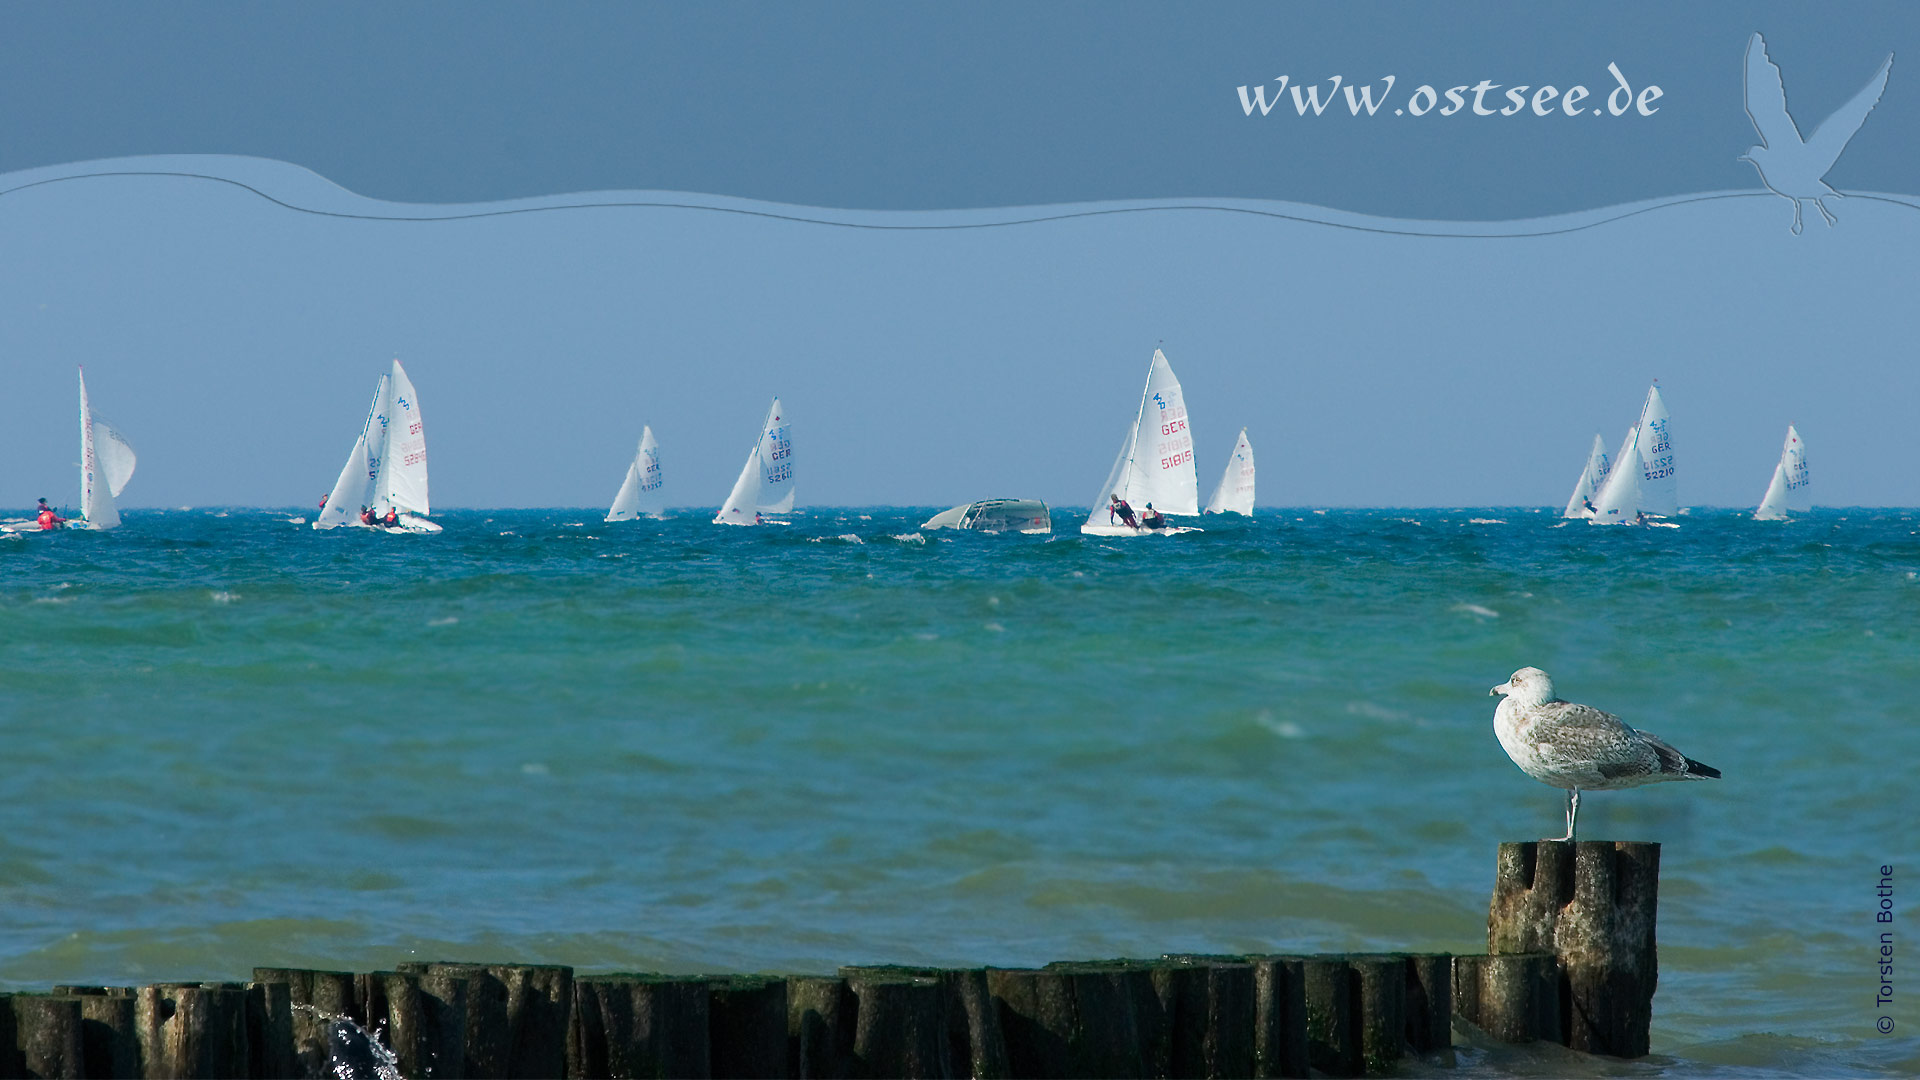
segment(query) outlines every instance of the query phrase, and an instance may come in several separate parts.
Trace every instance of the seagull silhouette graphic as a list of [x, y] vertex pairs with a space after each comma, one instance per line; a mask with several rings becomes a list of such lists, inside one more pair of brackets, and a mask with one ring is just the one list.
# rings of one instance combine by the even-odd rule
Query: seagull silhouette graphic
[[1751, 162], [1766, 187], [1794, 204], [1794, 217], [1791, 232], [1797, 235], [1803, 230], [1802, 201], [1813, 201], [1830, 228], [1838, 220], [1823, 201], [1826, 196], [1842, 197], [1840, 193], [1822, 180], [1880, 99], [1888, 79], [1893, 58], [1891, 52], [1877, 72], [1856, 95], [1819, 125], [1811, 139], [1804, 139], [1788, 111], [1781, 71], [1769, 58], [1762, 35], [1756, 31], [1748, 41], [1744, 78], [1745, 108], [1761, 141], [1738, 160]]

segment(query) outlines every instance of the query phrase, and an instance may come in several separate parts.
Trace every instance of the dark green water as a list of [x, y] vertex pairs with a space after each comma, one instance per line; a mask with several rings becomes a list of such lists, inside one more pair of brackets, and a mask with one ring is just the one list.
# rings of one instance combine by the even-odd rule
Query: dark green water
[[[1590, 795], [1580, 834], [1664, 843], [1655, 1052], [1635, 1073], [1896, 1073], [1920, 1070], [1920, 1010], [1875, 1008], [1878, 868], [1894, 865], [1901, 919], [1920, 895], [1914, 770], [1920, 758], [1920, 525], [1909, 512], [1831, 511], [1781, 525], [1698, 511], [1677, 530], [1597, 529], [1529, 510], [1272, 512], [1184, 537], [1113, 540], [920, 533], [921, 510], [809, 512], [790, 528], [716, 529], [701, 515], [613, 526], [587, 511], [450, 512], [438, 537], [315, 534], [280, 511], [130, 512], [123, 530], [1, 540], [0, 985], [243, 977], [254, 964], [375, 969], [406, 959], [487, 958], [609, 969], [822, 971], [847, 962], [1006, 964], [1171, 951], [1482, 950], [1496, 843], [1560, 834], [1561, 794], [1518, 773], [1492, 736], [1490, 688], [1523, 664], [1546, 668], [1565, 697], [1611, 710], [1725, 772], [1725, 780]], [[1481, 1071], [1571, 1067], [1492, 1053], [1468, 1059]]]

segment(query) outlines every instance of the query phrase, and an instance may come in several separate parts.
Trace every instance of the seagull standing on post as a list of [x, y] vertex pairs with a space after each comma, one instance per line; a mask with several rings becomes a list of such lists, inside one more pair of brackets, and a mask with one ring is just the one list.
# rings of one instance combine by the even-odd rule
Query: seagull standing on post
[[1688, 758], [1654, 735], [1634, 729], [1615, 716], [1586, 705], [1572, 703], [1556, 698], [1551, 677], [1541, 669], [1527, 666], [1515, 672], [1507, 683], [1492, 688], [1489, 695], [1505, 695], [1493, 719], [1496, 735], [1511, 759], [1530, 777], [1568, 791], [1566, 842], [1573, 840], [1581, 790], [1630, 788], [1660, 781], [1720, 778], [1720, 771]]
[[1822, 201], [1827, 196], [1842, 196], [1822, 180], [1879, 100], [1886, 86], [1893, 57], [1891, 52], [1878, 71], [1856, 95], [1819, 125], [1810, 139], [1803, 139], [1789, 112], [1780, 69], [1770, 60], [1761, 34], [1755, 32], [1750, 39], [1746, 55], [1744, 81], [1745, 108], [1762, 142], [1740, 157], [1754, 165], [1767, 189], [1788, 199], [1794, 206], [1793, 234], [1803, 232], [1802, 201], [1812, 200], [1830, 227], [1838, 220]]

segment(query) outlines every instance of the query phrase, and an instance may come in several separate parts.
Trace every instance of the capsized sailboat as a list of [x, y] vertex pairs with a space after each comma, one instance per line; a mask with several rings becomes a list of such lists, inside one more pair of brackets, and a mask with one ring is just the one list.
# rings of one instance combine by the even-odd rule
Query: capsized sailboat
[[1650, 386], [1638, 424], [1631, 428], [1595, 501], [1595, 511], [1588, 524], [1645, 524], [1648, 518], [1668, 516], [1677, 512], [1677, 477], [1668, 411], [1657, 383]]
[[664, 508], [663, 476], [656, 443], [650, 427], [643, 425], [643, 433], [637, 452], [605, 518], [607, 522], [632, 520], [641, 516], [659, 516]]
[[[105, 421], [92, 415], [83, 367], [78, 374], [81, 451], [81, 484], [80, 517], [64, 522], [66, 528], [105, 530], [117, 527], [121, 522], [115, 502], [134, 472], [137, 462], [136, 455], [127, 440]], [[44, 532], [36, 518], [0, 521], [0, 532]]]
[[1244, 427], [1240, 432], [1221, 479], [1208, 502], [1205, 514], [1233, 513], [1250, 516], [1253, 511], [1255, 488], [1255, 469], [1253, 453]]
[[1607, 455], [1602, 436], [1596, 432], [1588, 458], [1562, 516], [1569, 519], [1593, 517], [1595, 512], [1593, 498], [1602, 488], [1610, 472], [1612, 459]]
[[1051, 533], [1050, 511], [1044, 501], [1023, 499], [988, 499], [956, 507], [935, 515], [920, 526], [924, 529], [952, 528], [988, 532], [1017, 532], [1029, 534]]
[[1192, 527], [1168, 526], [1156, 530], [1125, 525], [1112, 508], [1116, 498], [1129, 504], [1138, 518], [1149, 506], [1166, 515], [1198, 516], [1199, 511], [1191, 432], [1181, 388], [1162, 351], [1155, 349], [1137, 415], [1124, 438], [1119, 454], [1080, 531], [1086, 535], [1127, 536], [1155, 533], [1171, 534], [1200, 531]]
[[1753, 515], [1755, 520], [1787, 520], [1789, 510], [1803, 512], [1811, 509], [1810, 482], [1805, 447], [1794, 426], [1789, 425], [1781, 455], [1763, 499]]
[[[417, 393], [397, 358], [388, 374], [381, 377], [363, 427], [336, 482], [311, 527], [322, 531], [344, 526], [374, 528], [387, 532], [438, 533], [442, 527], [426, 518], [430, 512], [424, 428]], [[376, 523], [382, 521], [392, 509], [396, 524], [366, 524], [361, 512], [369, 511]]]
[[714, 519], [714, 523], [746, 526], [769, 523], [763, 515], [789, 513], [794, 507], [794, 464], [789, 421], [785, 419], [780, 399], [776, 396], [772, 401], [758, 437], [727, 499]]

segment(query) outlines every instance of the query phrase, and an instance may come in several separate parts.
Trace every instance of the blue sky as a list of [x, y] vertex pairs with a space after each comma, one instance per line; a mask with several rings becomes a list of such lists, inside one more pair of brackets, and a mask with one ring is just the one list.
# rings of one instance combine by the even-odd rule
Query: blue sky
[[[16, 404], [0, 506], [74, 498], [73, 364], [87, 363], [95, 402], [142, 453], [129, 505], [310, 504], [332, 483], [380, 370], [399, 355], [420, 387], [439, 505], [599, 505], [611, 498], [644, 422], [656, 428], [675, 504], [717, 505], [775, 392], [793, 414], [802, 503], [948, 503], [1007, 493], [1082, 504], [1105, 474], [1155, 344], [1163, 342], [1188, 391], [1204, 489], [1245, 425], [1261, 462], [1262, 504], [1559, 504], [1596, 430], [1615, 444], [1657, 375], [1673, 408], [1683, 502], [1740, 505], [1758, 500], [1788, 421], [1801, 425], [1822, 503], [1913, 505], [1911, 290], [1920, 210], [1856, 198], [1835, 203], [1842, 222], [1790, 236], [1787, 203], [1772, 196], [1682, 204], [1568, 236], [1486, 240], [1386, 235], [1242, 214], [1169, 210], [966, 232], [852, 230], [691, 210], [607, 207], [445, 223], [317, 218], [207, 180], [117, 177], [63, 182], [0, 195], [0, 396]], [[854, 223], [953, 224], [937, 208], [1217, 196], [1418, 219], [1503, 220], [1759, 185], [1739, 156], [1755, 139], [1739, 94], [1746, 35], [1764, 30], [1804, 131], [1853, 94], [1920, 21], [1887, 5], [1628, 8], [1602, 16], [1477, 5], [1468, 17], [1420, 8], [1084, 6], [524, 6], [405, 5], [0, 8], [0, 81], [13, 105], [0, 132], [1, 189], [90, 170], [61, 164], [116, 155], [242, 154], [269, 160], [169, 158], [114, 165], [239, 178], [288, 203], [388, 218], [416, 213], [386, 201], [477, 202], [588, 190], [662, 190], [833, 207]], [[1284, 73], [1455, 84], [1582, 80], [1604, 95], [1607, 63], [1665, 92], [1654, 117], [1245, 117], [1234, 87]], [[1920, 84], [1897, 59], [1886, 95], [1828, 179], [1843, 190], [1913, 192]]]

